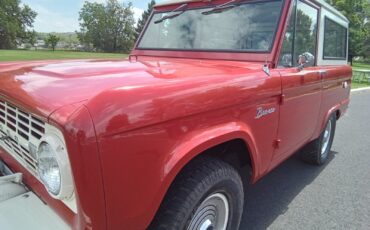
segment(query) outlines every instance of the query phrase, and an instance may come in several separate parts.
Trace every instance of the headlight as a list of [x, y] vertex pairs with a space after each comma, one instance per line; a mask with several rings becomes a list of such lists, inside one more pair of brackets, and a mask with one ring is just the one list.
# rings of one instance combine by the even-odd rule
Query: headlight
[[40, 178], [49, 192], [56, 196], [60, 193], [61, 185], [61, 175], [59, 166], [56, 158], [56, 154], [52, 147], [49, 143], [45, 142], [42, 142], [39, 147], [38, 152], [38, 171]]
[[41, 141], [38, 147], [37, 155], [38, 163], [38, 171], [39, 177], [48, 191], [51, 196], [55, 198], [60, 200], [69, 199], [73, 194], [74, 189], [73, 182], [68, 155], [64, 142], [62, 138], [58, 132], [53, 132], [54, 129], [51, 129], [51, 132], [46, 132], [45, 136], [41, 138]]

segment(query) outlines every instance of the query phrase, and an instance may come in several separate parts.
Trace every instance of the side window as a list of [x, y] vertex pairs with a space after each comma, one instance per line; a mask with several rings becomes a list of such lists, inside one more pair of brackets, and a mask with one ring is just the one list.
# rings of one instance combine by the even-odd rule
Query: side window
[[324, 29], [324, 46], [323, 59], [346, 59], [347, 54], [347, 29], [328, 18], [326, 16], [325, 20]]
[[293, 10], [291, 13], [287, 28], [286, 30], [279, 60], [279, 66], [290, 67], [294, 66], [293, 65], [293, 55], [292, 57], [293, 52], [294, 32], [296, 13], [295, 15], [296, 9], [296, 1], [293, 1]]
[[284, 39], [283, 46], [279, 61], [280, 66], [288, 67], [297, 66], [297, 62], [299, 55], [308, 52], [316, 57], [317, 34], [318, 20], [318, 10], [302, 1], [298, 0], [295, 5]]

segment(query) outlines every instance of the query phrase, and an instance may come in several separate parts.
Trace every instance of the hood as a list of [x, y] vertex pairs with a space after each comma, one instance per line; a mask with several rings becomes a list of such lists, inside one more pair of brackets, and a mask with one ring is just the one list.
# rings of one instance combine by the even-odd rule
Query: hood
[[89, 100], [95, 96], [107, 90], [113, 90], [116, 88], [144, 87], [144, 86], [161, 84], [171, 81], [196, 81], [197, 77], [201, 77], [222, 75], [245, 74], [252, 71], [261, 70], [261, 64], [255, 64], [243, 62], [236, 62], [186, 59], [162, 58], [147, 57], [145, 58], [140, 57], [134, 62], [126, 60], [84, 60], [62, 61], [18, 62], [8, 62], [0, 64], [0, 94], [8, 98], [13, 102], [21, 105], [27, 109], [42, 116], [48, 116], [54, 111], [63, 106]]

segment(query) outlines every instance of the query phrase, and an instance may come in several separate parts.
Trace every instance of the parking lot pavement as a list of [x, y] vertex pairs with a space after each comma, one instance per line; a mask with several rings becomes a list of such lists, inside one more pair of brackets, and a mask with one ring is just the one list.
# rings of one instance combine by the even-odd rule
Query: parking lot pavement
[[312, 166], [304, 163], [295, 155], [255, 184], [246, 187], [246, 202], [240, 230], [249, 229], [282, 229], [286, 230], [293, 229], [359, 229], [370, 230], [370, 90], [352, 92], [350, 107], [345, 116], [338, 121], [332, 152], [330, 159], [324, 166]]

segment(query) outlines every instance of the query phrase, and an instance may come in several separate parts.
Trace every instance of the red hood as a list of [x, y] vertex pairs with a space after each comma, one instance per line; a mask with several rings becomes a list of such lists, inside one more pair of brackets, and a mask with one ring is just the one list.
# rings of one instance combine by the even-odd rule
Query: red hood
[[91, 99], [104, 91], [125, 87], [143, 87], [147, 85], [160, 84], [170, 81], [195, 79], [199, 77], [222, 75], [245, 74], [257, 69], [261, 71], [261, 64], [255, 64], [243, 62], [231, 62], [221, 61], [182, 59], [160, 58], [140, 58], [139, 61], [133, 62], [126, 60], [84, 60], [62, 61], [18, 62], [6, 62], [0, 64], [0, 94], [42, 116], [48, 116], [54, 111], [63, 106]]

